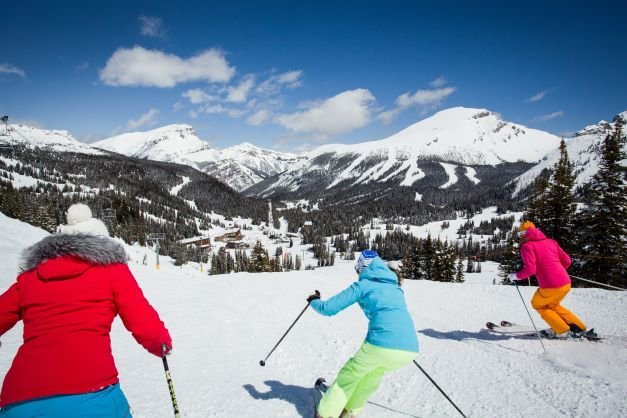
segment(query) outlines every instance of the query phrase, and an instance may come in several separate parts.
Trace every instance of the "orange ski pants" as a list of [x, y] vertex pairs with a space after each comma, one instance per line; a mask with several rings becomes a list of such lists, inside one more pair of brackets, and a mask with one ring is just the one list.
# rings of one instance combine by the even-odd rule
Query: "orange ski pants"
[[568, 284], [558, 288], [538, 288], [534, 294], [531, 301], [532, 306], [541, 316], [548, 325], [558, 334], [560, 334], [570, 329], [570, 324], [577, 325], [580, 329], [585, 330], [586, 326], [577, 316], [564, 307], [559, 304], [571, 289], [571, 285]]

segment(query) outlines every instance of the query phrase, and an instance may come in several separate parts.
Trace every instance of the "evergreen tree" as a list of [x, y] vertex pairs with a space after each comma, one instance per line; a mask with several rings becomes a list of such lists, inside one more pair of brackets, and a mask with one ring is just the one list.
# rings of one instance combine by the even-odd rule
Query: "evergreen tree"
[[573, 191], [574, 180], [571, 164], [569, 160], [566, 145], [563, 138], [560, 144], [560, 159], [556, 162], [545, 196], [546, 201], [545, 203], [546, 217], [543, 221], [542, 226], [543, 231], [550, 237], [554, 239], [562, 246], [566, 248], [573, 243], [573, 219], [576, 207]]
[[455, 280], [455, 282], [460, 283], [464, 282], [464, 276], [463, 259], [462, 257], [458, 257], [457, 262]]
[[466, 273], [473, 273], [475, 272], [474, 267], [474, 261], [473, 261], [469, 259], [467, 261]]
[[532, 187], [532, 194], [526, 212], [526, 218], [532, 221], [538, 227], [544, 229], [545, 224], [549, 218], [547, 203], [547, 192], [549, 184], [550, 174], [549, 170], [543, 170], [534, 181]]
[[270, 262], [266, 251], [262, 245], [260, 241], [257, 241], [253, 248], [251, 252], [249, 263], [249, 272], [265, 272], [270, 270]]
[[422, 254], [421, 261], [422, 269], [424, 273], [424, 279], [429, 280], [433, 280], [433, 268], [435, 256], [435, 248], [432, 241], [430, 233], [429, 233], [426, 239], [423, 243], [422, 248]]
[[406, 251], [405, 255], [402, 260], [400, 267], [401, 275], [405, 278], [413, 280], [418, 280], [423, 278], [423, 271], [421, 267], [422, 259], [421, 243], [419, 240], [415, 240], [413, 245]]
[[498, 275], [501, 279], [501, 284], [509, 284], [509, 279], [508, 277], [509, 273], [517, 271], [522, 267], [522, 263], [517, 245], [514, 241], [515, 230], [513, 230], [507, 241], [505, 249], [498, 260], [499, 262], [498, 271], [499, 271]]
[[599, 171], [594, 175], [588, 192], [589, 198], [588, 205], [581, 214], [579, 228], [579, 243], [582, 248], [583, 263], [578, 270], [578, 274], [585, 275], [594, 280], [624, 288], [627, 286], [627, 168], [622, 163], [627, 157], [624, 150], [627, 139], [623, 130], [624, 121], [618, 116], [614, 122], [614, 130], [608, 133], [602, 145]]

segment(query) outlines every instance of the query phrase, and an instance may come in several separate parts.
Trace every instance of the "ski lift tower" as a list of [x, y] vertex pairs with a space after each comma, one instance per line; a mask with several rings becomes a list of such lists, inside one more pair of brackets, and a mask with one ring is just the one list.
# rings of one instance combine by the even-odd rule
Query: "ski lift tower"
[[156, 261], [156, 269], [160, 269], [159, 256], [160, 245], [160, 241], [165, 239], [165, 233], [151, 233], [147, 235], [147, 241], [155, 241], [156, 243], [155, 247]]

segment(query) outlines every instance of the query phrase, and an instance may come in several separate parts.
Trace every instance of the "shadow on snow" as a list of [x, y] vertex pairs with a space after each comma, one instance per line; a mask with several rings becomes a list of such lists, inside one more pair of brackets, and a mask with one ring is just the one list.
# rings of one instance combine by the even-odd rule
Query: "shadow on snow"
[[518, 333], [514, 332], [506, 333], [499, 333], [490, 331], [486, 329], [482, 329], [477, 332], [472, 332], [459, 330], [444, 332], [431, 329], [425, 329], [417, 331], [417, 332], [432, 338], [460, 341], [474, 339], [472, 340], [495, 341], [502, 341], [512, 339], [523, 339], [528, 340], [537, 339], [536, 335], [529, 335], [529, 332], [522, 332]]
[[[294, 405], [300, 417], [304, 418], [311, 417], [313, 412], [313, 402], [314, 388], [309, 388], [292, 385], [287, 385], [275, 380], [268, 380], [263, 382], [271, 389], [265, 392], [259, 392], [252, 384], [247, 384], [242, 386], [254, 399], [265, 400], [277, 399], [285, 401]], [[368, 400], [368, 404], [409, 417], [418, 418], [418, 416], [403, 412]]]

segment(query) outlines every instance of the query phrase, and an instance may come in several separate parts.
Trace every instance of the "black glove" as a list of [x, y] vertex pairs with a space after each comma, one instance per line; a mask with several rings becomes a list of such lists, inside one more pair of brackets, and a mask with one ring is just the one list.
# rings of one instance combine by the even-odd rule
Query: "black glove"
[[317, 290], [316, 290], [310, 295], [309, 295], [307, 299], [306, 299], [308, 303], [310, 303], [314, 300], [320, 299], [320, 292]]

